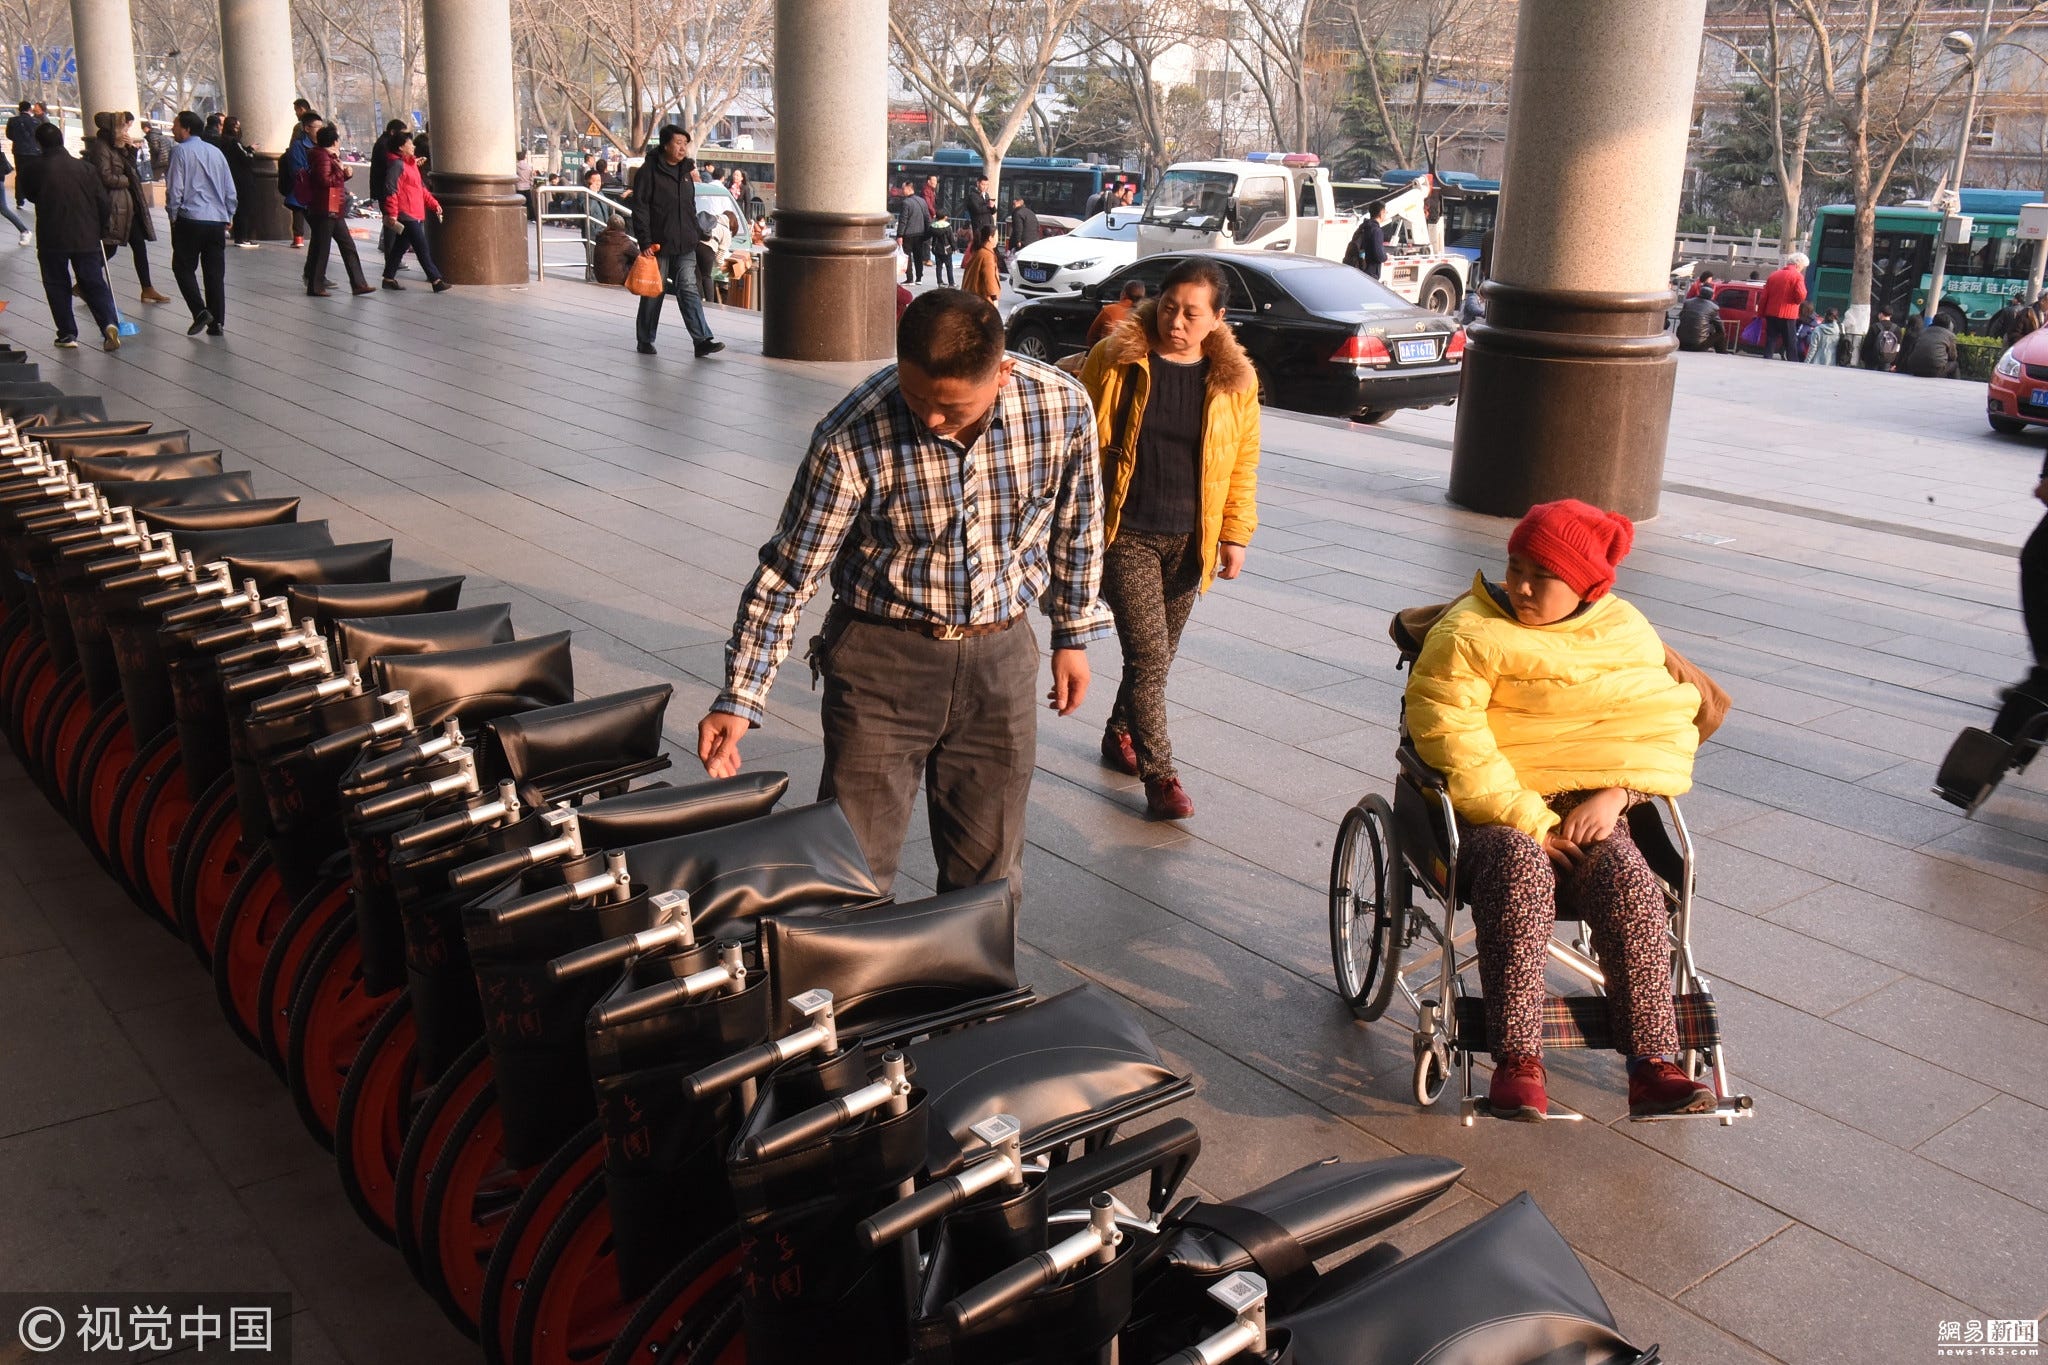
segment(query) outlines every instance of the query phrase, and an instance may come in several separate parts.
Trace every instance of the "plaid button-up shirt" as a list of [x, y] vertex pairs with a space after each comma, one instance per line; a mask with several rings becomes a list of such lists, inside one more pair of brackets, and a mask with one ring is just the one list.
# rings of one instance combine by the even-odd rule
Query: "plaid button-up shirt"
[[829, 569], [835, 598], [853, 610], [880, 617], [965, 626], [1004, 623], [1043, 599], [1057, 648], [1075, 647], [1110, 630], [1110, 615], [1098, 596], [1104, 547], [1095, 420], [1086, 390], [1053, 367], [1019, 357], [982, 433], [971, 448], [934, 435], [912, 415], [891, 365], [854, 388], [818, 425], [773, 537], [760, 550], [760, 565], [744, 592], [727, 656], [726, 687], [711, 708], [759, 722], [776, 671], [789, 652], [801, 610]]

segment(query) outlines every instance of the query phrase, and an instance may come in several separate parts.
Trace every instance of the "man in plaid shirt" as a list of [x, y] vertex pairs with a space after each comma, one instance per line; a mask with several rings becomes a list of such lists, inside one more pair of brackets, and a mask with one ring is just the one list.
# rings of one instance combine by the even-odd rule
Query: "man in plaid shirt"
[[1005, 354], [1002, 320], [993, 305], [958, 290], [939, 289], [914, 300], [898, 324], [898, 361], [855, 388], [819, 423], [777, 528], [743, 597], [727, 655], [726, 686], [700, 725], [700, 760], [714, 778], [739, 771], [738, 741], [762, 717], [775, 672], [789, 652], [801, 609], [829, 571], [834, 603], [808, 657], [826, 685], [821, 715], [826, 752], [819, 799], [838, 798], [882, 887], [892, 883], [922, 776], [941, 891], [1006, 878], [1019, 894], [1026, 805], [1034, 769], [1039, 648], [1025, 613], [1040, 601], [1052, 621], [1052, 708], [1064, 717], [1082, 705], [1090, 675], [1082, 645], [1112, 628], [1098, 594], [1104, 546], [1094, 417], [1086, 391], [1052, 367]]

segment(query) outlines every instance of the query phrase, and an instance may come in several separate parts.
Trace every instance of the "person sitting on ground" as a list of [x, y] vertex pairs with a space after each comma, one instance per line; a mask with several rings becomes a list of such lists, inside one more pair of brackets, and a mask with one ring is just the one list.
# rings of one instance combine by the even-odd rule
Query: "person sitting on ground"
[[975, 227], [972, 242], [963, 266], [961, 288], [966, 292], [985, 299], [992, 304], [997, 303], [1001, 292], [1001, 276], [993, 248], [994, 230], [992, 226], [984, 225]]
[[1959, 378], [1959, 350], [1956, 333], [1940, 320], [1923, 327], [1905, 356], [1901, 369], [1917, 377]]
[[610, 215], [606, 229], [599, 236], [592, 250], [593, 275], [599, 284], [622, 286], [640, 249], [628, 230], [625, 215], [615, 212]]
[[1858, 361], [1863, 368], [1879, 371], [1892, 370], [1901, 351], [1901, 336], [1888, 306], [1880, 306], [1877, 310], [1870, 329], [1864, 336]]
[[1689, 352], [1712, 351], [1725, 354], [1731, 349], [1719, 308], [1708, 289], [1687, 298], [1681, 307], [1675, 331], [1680, 349]]
[[1087, 346], [1091, 347], [1115, 330], [1147, 296], [1147, 286], [1141, 281], [1133, 279], [1126, 282], [1118, 298], [1100, 309], [1086, 335]]
[[1459, 823], [1461, 887], [1471, 900], [1494, 1069], [1488, 1101], [1496, 1117], [1533, 1121], [1547, 1116], [1542, 1046], [1547, 950], [1560, 901], [1584, 919], [1604, 970], [1615, 1044], [1628, 1058], [1630, 1113], [1640, 1117], [1713, 1109], [1717, 1096], [1679, 1068], [1665, 895], [1631, 836], [1624, 812], [1637, 802], [1688, 791], [1700, 735], [1701, 689], [1669, 672], [1663, 641], [1638, 609], [1611, 593], [1618, 565], [1632, 547], [1634, 526], [1620, 514], [1569, 499], [1533, 507], [1509, 536], [1506, 572], [1499, 585], [1477, 575], [1470, 593], [1448, 609], [1429, 631], [1406, 688], [1405, 719], [1420, 757], [1444, 776]]
[[1910, 314], [1904, 320], [1900, 330], [1899, 349], [1893, 368], [1900, 372], [1906, 372], [1908, 361], [1920, 336], [1928, 324], [1925, 315], [1925, 299], [1915, 298]]

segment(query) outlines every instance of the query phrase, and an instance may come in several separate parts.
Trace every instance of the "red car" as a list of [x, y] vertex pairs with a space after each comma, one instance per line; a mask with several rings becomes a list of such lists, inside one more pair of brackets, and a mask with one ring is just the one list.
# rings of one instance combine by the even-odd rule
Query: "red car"
[[1722, 325], [1729, 350], [1736, 353], [1744, 351], [1740, 339], [1741, 331], [1758, 313], [1764, 287], [1763, 281], [1743, 281], [1739, 282], [1717, 282], [1714, 292], [1714, 300], [1719, 309]]
[[1997, 363], [1987, 391], [1987, 415], [1990, 426], [2002, 434], [2017, 434], [2030, 424], [2048, 426], [2048, 326], [2028, 334], [2006, 351]]

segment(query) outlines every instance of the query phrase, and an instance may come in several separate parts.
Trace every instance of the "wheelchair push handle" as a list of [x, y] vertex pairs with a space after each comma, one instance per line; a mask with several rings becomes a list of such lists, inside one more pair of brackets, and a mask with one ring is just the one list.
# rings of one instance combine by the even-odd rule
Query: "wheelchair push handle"
[[686, 920], [657, 925], [630, 935], [605, 941], [551, 960], [546, 969], [549, 981], [559, 983], [635, 957], [676, 947], [688, 947], [694, 940]]
[[999, 1114], [973, 1125], [972, 1132], [991, 1149], [982, 1159], [954, 1175], [927, 1184], [913, 1194], [861, 1221], [854, 1230], [855, 1243], [864, 1253], [872, 1253], [961, 1208], [981, 1192], [999, 1186], [1012, 1192], [1023, 1187], [1025, 1168], [1021, 1150], [1021, 1124], [1013, 1115]]
[[795, 1057], [816, 1051], [832, 1054], [839, 1049], [832, 993], [820, 988], [792, 998], [791, 1003], [812, 1022], [783, 1038], [745, 1049], [686, 1077], [682, 1087], [687, 1099], [697, 1103], [763, 1075], [776, 1066]]
[[304, 756], [310, 761], [323, 762], [394, 734], [409, 732], [414, 728], [409, 693], [402, 690], [380, 694], [378, 700], [387, 713], [378, 719], [341, 730], [309, 743]]
[[607, 851], [604, 871], [493, 908], [492, 917], [500, 925], [570, 909], [608, 895], [615, 900], [625, 900], [632, 891], [625, 853], [620, 850]]
[[252, 719], [264, 719], [287, 714], [335, 699], [360, 694], [362, 684], [358, 668], [354, 660], [346, 660], [341, 673], [304, 686], [287, 689], [258, 699], [251, 704], [250, 715]]
[[478, 788], [473, 752], [466, 748], [456, 748], [447, 754], [449, 761], [456, 765], [456, 771], [439, 778], [375, 795], [359, 801], [354, 808], [354, 817], [360, 821], [373, 821], [408, 810], [448, 796], [476, 794]]
[[394, 852], [403, 853], [438, 845], [463, 836], [483, 826], [518, 819], [519, 805], [516, 784], [508, 779], [499, 782], [496, 796], [491, 800], [408, 828], [395, 834], [391, 841]]
[[1268, 1288], [1263, 1276], [1241, 1270], [1228, 1276], [1209, 1288], [1209, 1297], [1231, 1311], [1235, 1319], [1231, 1324], [1195, 1345], [1167, 1357], [1161, 1365], [1221, 1365], [1245, 1356], [1260, 1357], [1267, 1351], [1266, 1307]]
[[180, 561], [188, 576], [188, 581], [142, 597], [137, 605], [141, 610], [165, 613], [162, 624], [168, 627], [183, 624], [182, 620], [173, 618], [171, 614], [204, 600], [223, 596], [229, 593], [232, 587], [229, 567], [223, 562], [213, 562], [201, 569], [197, 568], [190, 552], [181, 552]]
[[717, 965], [683, 977], [630, 993], [596, 1008], [591, 1015], [591, 1023], [598, 1028], [611, 1027], [656, 1014], [670, 1006], [687, 1002], [721, 987], [744, 989], [748, 974], [741, 945], [735, 942], [721, 942], [717, 945], [719, 957]]
[[883, 1076], [847, 1094], [836, 1097], [747, 1138], [741, 1147], [745, 1157], [756, 1161], [772, 1160], [826, 1138], [844, 1125], [867, 1114], [885, 1109], [892, 1114], [907, 1112], [911, 1089], [904, 1054], [891, 1050], [882, 1057]]
[[1114, 1199], [1107, 1193], [1098, 1193], [1090, 1200], [1090, 1220], [1087, 1227], [972, 1288], [946, 1304], [942, 1313], [954, 1333], [963, 1333], [1054, 1282], [1069, 1271], [1087, 1262], [1105, 1264], [1113, 1259], [1124, 1235], [1116, 1224]]
[[458, 719], [450, 718], [444, 722], [440, 732], [401, 747], [388, 754], [363, 764], [351, 777], [351, 781], [359, 786], [366, 786], [399, 777], [412, 768], [463, 746], [463, 735]]
[[451, 889], [461, 891], [495, 883], [509, 876], [553, 860], [575, 860], [584, 854], [579, 819], [571, 807], [561, 805], [541, 813], [540, 820], [549, 832], [549, 837], [525, 848], [509, 850], [468, 864], [451, 872], [448, 879]]
[[[270, 692], [311, 679], [321, 679], [332, 676], [333, 671], [326, 640], [315, 635], [305, 656], [240, 673], [223, 680], [224, 693], [230, 700], [239, 700], [252, 694]], [[274, 652], [280, 657], [289, 651], [280, 649]], [[286, 641], [297, 641], [297, 637], [284, 637]]]

